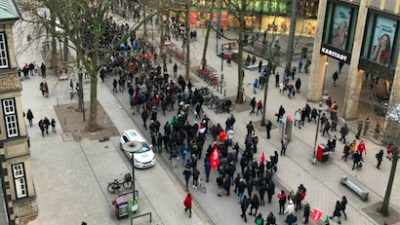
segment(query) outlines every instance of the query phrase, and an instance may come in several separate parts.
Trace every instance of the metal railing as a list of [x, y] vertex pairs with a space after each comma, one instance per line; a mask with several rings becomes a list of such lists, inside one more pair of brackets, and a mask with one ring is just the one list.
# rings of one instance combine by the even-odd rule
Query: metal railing
[[150, 222], [151, 224], [152, 220], [152, 213], [150, 212], [146, 212], [148, 213], [141, 214], [130, 218], [131, 220], [131, 225], [133, 225], [133, 220], [141, 217], [148, 216], [149, 216]]

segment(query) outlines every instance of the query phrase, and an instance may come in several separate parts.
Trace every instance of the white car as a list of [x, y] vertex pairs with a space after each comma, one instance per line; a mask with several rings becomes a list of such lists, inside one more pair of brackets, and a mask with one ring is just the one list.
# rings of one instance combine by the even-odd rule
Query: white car
[[148, 144], [146, 140], [135, 130], [127, 130], [122, 133], [120, 140], [120, 147], [123, 152], [127, 155], [130, 160], [133, 154], [129, 152], [133, 152], [134, 156], [134, 164], [135, 168], [148, 168], [154, 166], [156, 161], [154, 152], [152, 150], [152, 146]]

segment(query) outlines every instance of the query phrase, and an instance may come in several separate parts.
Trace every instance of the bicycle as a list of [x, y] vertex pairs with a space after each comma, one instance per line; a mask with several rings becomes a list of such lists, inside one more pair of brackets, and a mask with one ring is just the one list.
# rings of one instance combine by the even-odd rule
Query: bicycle
[[204, 181], [200, 178], [199, 177], [198, 184], [198, 188], [196, 189], [199, 189], [202, 193], [206, 193], [206, 187]]
[[132, 182], [132, 177], [130, 173], [128, 173], [124, 175], [123, 179], [119, 181], [118, 179], [114, 179], [113, 182], [108, 183], [107, 189], [109, 193], [116, 194], [114, 193], [119, 193], [120, 188], [122, 187], [126, 189], [127, 189], [131, 188]]

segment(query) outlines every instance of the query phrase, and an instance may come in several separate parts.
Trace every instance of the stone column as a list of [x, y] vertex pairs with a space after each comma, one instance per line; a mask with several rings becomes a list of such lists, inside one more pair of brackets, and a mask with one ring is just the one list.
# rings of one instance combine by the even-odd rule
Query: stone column
[[317, 18], [316, 33], [314, 41], [312, 57], [310, 75], [308, 86], [307, 97], [308, 101], [316, 102], [320, 101], [322, 97], [323, 87], [323, 83], [324, 79], [320, 79], [325, 77], [325, 73], [326, 67], [327, 56], [321, 55], [320, 52], [321, 47], [324, 28], [324, 20], [326, 12], [327, 0], [321, 0], [319, 3], [318, 17]]
[[393, 137], [400, 137], [400, 107], [399, 109], [400, 101], [400, 57], [399, 57], [397, 62], [393, 81], [392, 86], [390, 98], [388, 106], [388, 112], [394, 111], [398, 118], [394, 118], [390, 119], [390, 118], [386, 119], [384, 127], [384, 137], [385, 141], [389, 142], [393, 141]]
[[[354, 41], [352, 52], [351, 60], [350, 62], [346, 85], [344, 102], [343, 115], [344, 118], [350, 120], [355, 119], [357, 114], [359, 98], [361, 90], [364, 71], [358, 69], [358, 65], [360, 57], [361, 52], [362, 42], [358, 42]], [[365, 26], [367, 14], [367, 7], [369, 0], [360, 1], [357, 21], [355, 34], [354, 37], [363, 37]]]

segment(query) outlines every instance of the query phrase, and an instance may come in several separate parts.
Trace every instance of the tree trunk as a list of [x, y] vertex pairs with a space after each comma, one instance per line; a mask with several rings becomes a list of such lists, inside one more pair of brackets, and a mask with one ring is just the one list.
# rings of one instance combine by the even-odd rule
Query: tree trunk
[[[202, 68], [206, 68], [207, 64], [206, 55], [208, 47], [209, 35], [210, 35], [211, 27], [211, 20], [207, 20], [207, 27], [205, 39], [204, 45], [202, 58], [201, 63], [202, 64], [201, 66]], [[215, 5], [215, 0], [213, 0], [211, 9], [213, 9]], [[212, 15], [213, 11], [212, 10], [210, 14]]]
[[237, 92], [236, 103], [241, 104], [244, 102], [244, 93], [243, 82], [244, 78], [243, 63], [243, 38], [245, 25], [244, 22], [244, 13], [241, 9], [241, 11], [239, 11], [239, 21], [240, 25], [239, 29], [238, 50], [238, 87]]
[[[146, 19], [147, 15], [147, 8], [146, 3], [147, 2], [143, 1], [143, 19]], [[147, 22], [149, 21], [144, 21], [143, 26], [143, 36], [146, 37], [147, 37]]]
[[190, 80], [190, 36], [189, 17], [189, 13], [190, 7], [189, 9], [189, 4], [188, 0], [187, 1], [185, 7], [185, 20], [186, 38], [185, 36], [186, 42], [186, 49], [185, 64], [185, 74], [186, 80]]
[[396, 171], [397, 164], [399, 156], [399, 150], [397, 147], [393, 153], [393, 156], [390, 174], [387, 187], [385, 193], [384, 200], [383, 200], [381, 208], [380, 207], [379, 211], [383, 216], [389, 216], [389, 209], [390, 197], [394, 180], [395, 175]]
[[63, 59], [64, 57], [63, 63], [65, 68], [67, 67], [68, 63], [68, 39], [65, 35], [63, 42], [64, 46], [63, 47]]
[[98, 105], [97, 98], [97, 71], [90, 70], [89, 72], [90, 74], [90, 81], [91, 79], [90, 86], [90, 110], [89, 115], [88, 130], [94, 132], [92, 131], [97, 131], [99, 128], [97, 122], [97, 103]]
[[268, 86], [269, 82], [269, 75], [267, 75], [265, 86], [264, 92], [263, 103], [263, 105], [264, 103], [263, 108], [262, 116], [261, 125], [264, 126], [267, 124], [265, 123], [266, 117], [267, 101]]
[[51, 53], [50, 68], [53, 69], [57, 69], [57, 49], [56, 34], [55, 21], [56, 19], [54, 15], [51, 15], [51, 20], [50, 22], [51, 26], [50, 30], [51, 36]]

